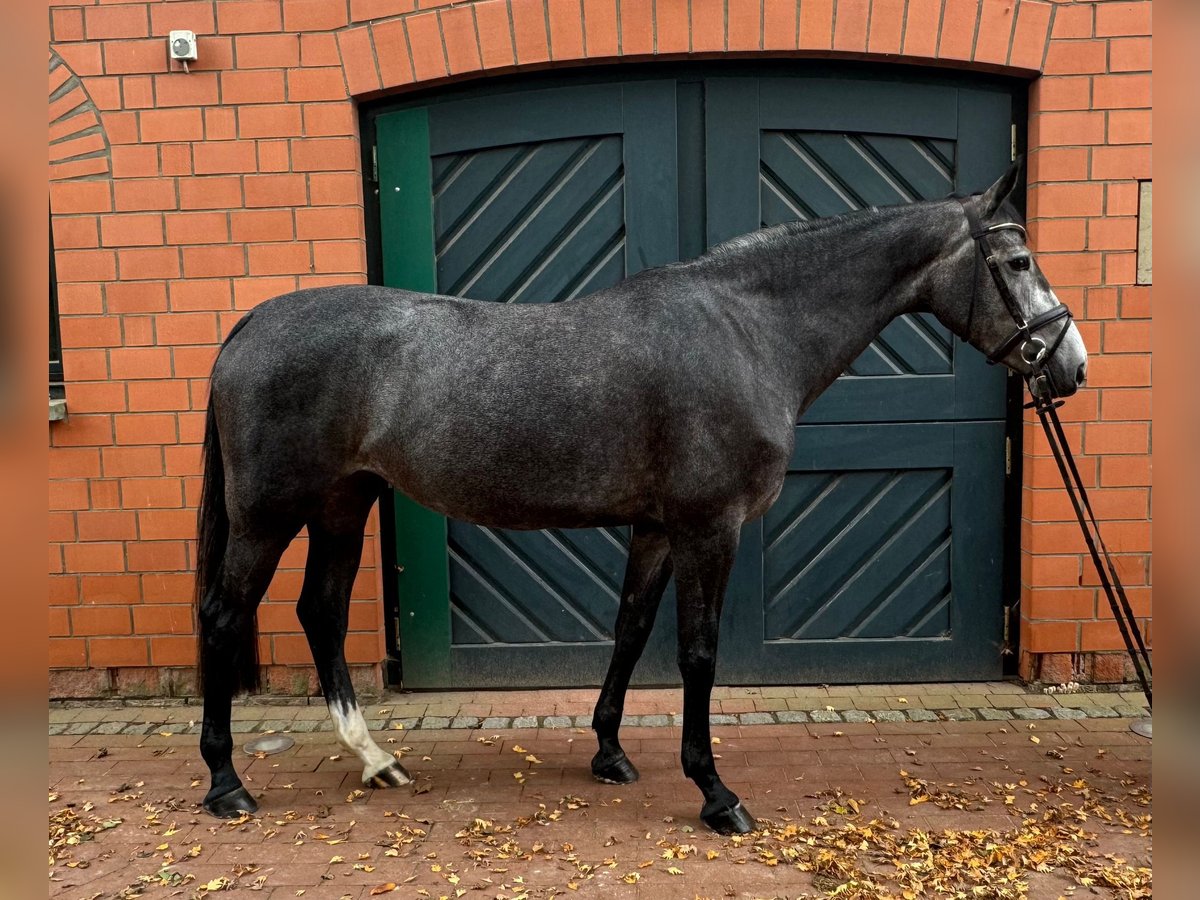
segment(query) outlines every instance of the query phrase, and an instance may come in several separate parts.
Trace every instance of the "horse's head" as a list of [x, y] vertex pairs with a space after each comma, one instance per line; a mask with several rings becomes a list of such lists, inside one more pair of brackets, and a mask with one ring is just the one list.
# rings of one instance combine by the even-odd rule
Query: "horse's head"
[[955, 240], [953, 259], [959, 262], [953, 270], [968, 273], [968, 286], [964, 292], [961, 279], [945, 298], [946, 308], [935, 310], [944, 323], [996, 363], [1001, 363], [1027, 377], [1034, 375], [1030, 388], [1038, 395], [1070, 396], [1086, 381], [1087, 351], [1067, 308], [1058, 299], [1027, 246], [1023, 219], [1009, 200], [1019, 181], [1019, 161], [986, 192], [961, 200], [965, 223]]

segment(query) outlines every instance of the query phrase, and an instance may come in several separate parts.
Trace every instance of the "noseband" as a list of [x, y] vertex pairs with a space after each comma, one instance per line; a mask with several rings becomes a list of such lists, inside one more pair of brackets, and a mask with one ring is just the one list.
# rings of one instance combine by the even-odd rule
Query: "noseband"
[[[975, 274], [966, 330], [970, 335], [978, 291], [978, 262], [981, 257], [987, 266], [998, 291], [1015, 324], [1015, 328], [1008, 338], [987, 355], [988, 364], [999, 363], [1019, 346], [1021, 359], [1032, 369], [1029, 378], [1031, 392], [1036, 398], [1048, 390], [1052, 396], [1055, 392], [1052, 372], [1045, 367], [1066, 336], [1072, 315], [1068, 307], [1061, 303], [1027, 321], [1007, 283], [990, 243], [990, 235], [1003, 230], [1017, 230], [1027, 243], [1028, 238], [1025, 228], [1017, 223], [1009, 222], [983, 227], [971, 205], [963, 203], [972, 238], [976, 241], [979, 251], [975, 258]], [[1037, 332], [1046, 326], [1061, 319], [1067, 320], [1049, 346]]]

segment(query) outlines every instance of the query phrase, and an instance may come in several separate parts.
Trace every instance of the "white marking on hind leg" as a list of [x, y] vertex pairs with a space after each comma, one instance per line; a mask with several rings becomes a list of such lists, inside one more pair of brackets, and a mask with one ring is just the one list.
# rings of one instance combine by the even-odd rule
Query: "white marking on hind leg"
[[329, 702], [328, 707], [333, 724], [336, 737], [343, 747], [357, 755], [364, 764], [363, 781], [368, 782], [373, 776], [387, 768], [396, 762], [395, 758], [378, 746], [370, 736], [360, 708], [355, 704], [348, 704], [341, 700]]

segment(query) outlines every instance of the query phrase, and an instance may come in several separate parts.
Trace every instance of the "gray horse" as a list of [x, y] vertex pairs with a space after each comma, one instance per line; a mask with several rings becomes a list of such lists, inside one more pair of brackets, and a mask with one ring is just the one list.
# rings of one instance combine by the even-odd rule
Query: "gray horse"
[[[1024, 349], [1006, 340], [1015, 325], [1003, 288], [1029, 321], [1060, 306], [1015, 226], [993, 230], [981, 249], [968, 221], [987, 227], [1020, 222], [1008, 200], [1019, 179], [1016, 166], [983, 195], [860, 212], [837, 218], [765, 229], [716, 246], [698, 259], [647, 271], [585, 298], [557, 304], [503, 305], [365, 285], [302, 290], [262, 304], [237, 323], [214, 364], [208, 410], [197, 575], [204, 712], [201, 751], [213, 777], [204, 808], [222, 818], [257, 809], [231, 764], [230, 698], [258, 683], [255, 611], [285, 548], [305, 525], [311, 542], [297, 613], [308, 638], [338, 739], [362, 759], [364, 784], [382, 787], [408, 784], [409, 773], [370, 738], [352, 688], [343, 652], [350, 588], [359, 564], [368, 510], [389, 485], [446, 516], [490, 527], [525, 529], [632, 525], [632, 540], [617, 621], [613, 657], [592, 720], [600, 744], [591, 771], [604, 782], [629, 783], [638, 775], [617, 741], [625, 694], [672, 572], [678, 591], [678, 661], [684, 689], [682, 768], [705, 795], [701, 819], [720, 833], [747, 832], [755, 821], [717, 775], [710, 744], [709, 713], [722, 601], [742, 526], [767, 511], [781, 491], [797, 418], [896, 315], [925, 310], [981, 351], [1009, 348], [998, 361], [1029, 375]], [[1043, 333], [1055, 348], [1040, 364], [1058, 396], [1070, 395], [1085, 378], [1086, 350], [1070, 318], [1049, 316]], [[996, 282], [980, 262], [982, 248], [996, 268]]]

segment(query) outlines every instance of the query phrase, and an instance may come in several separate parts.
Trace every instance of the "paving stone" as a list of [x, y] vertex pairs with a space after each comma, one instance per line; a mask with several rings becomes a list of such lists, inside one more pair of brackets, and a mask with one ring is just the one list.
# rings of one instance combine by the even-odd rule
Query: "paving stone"
[[950, 721], [969, 721], [978, 720], [974, 710], [970, 708], [956, 708], [954, 709], [947, 709], [943, 711], [945, 718]]
[[1146, 708], [1142, 706], [1125, 703], [1112, 707], [1120, 717], [1135, 718], [1143, 718], [1148, 716], [1149, 714]]
[[930, 709], [916, 708], [907, 710], [909, 719], [914, 722], [931, 722], [938, 721], [941, 719], [936, 712]]
[[515, 729], [538, 728], [538, 721], [536, 716], [518, 716], [513, 719], [512, 726]]
[[1052, 716], [1059, 719], [1080, 719], [1087, 718], [1087, 712], [1081, 709], [1069, 707], [1057, 707], [1051, 710]]
[[83, 735], [91, 733], [96, 726], [96, 722], [81, 722], [77, 721], [69, 724], [64, 733], [70, 735]]
[[823, 710], [813, 710], [809, 711], [809, 715], [812, 722], [819, 723], [834, 723], [841, 722], [842, 718], [837, 711]]
[[987, 695], [977, 693], [957, 694], [955, 698], [960, 708], [975, 709], [983, 707], [988, 707], [992, 705], [990, 699]]
[[49, 724], [48, 731], [48, 735], [58, 735], [64, 733], [70, 723], [65, 721], [53, 722]]
[[666, 714], [641, 715], [641, 725], [647, 727], [665, 727], [669, 725], [669, 720]]
[[559, 716], [546, 716], [543, 720], [543, 727], [548, 728], [568, 728], [572, 727], [572, 721], [570, 717], [566, 716]]
[[244, 720], [240, 721], [231, 721], [230, 730], [232, 734], [245, 734], [254, 733], [257, 729], [257, 722]]
[[855, 710], [846, 710], [841, 713], [844, 720], [849, 723], [857, 723], [864, 724], [873, 722], [873, 714], [866, 711], [854, 709]]
[[450, 727], [451, 718], [443, 716], [435, 716], [427, 715], [420, 719], [419, 727], [426, 729], [445, 729]]
[[95, 726], [91, 733], [97, 734], [110, 735], [119, 734], [126, 728], [128, 723], [120, 721], [106, 721]]
[[1005, 694], [1003, 695], [993, 695], [989, 697], [991, 707], [1002, 708], [1010, 708], [1027, 706], [1027, 696], [1022, 694]]
[[789, 724], [795, 724], [806, 723], [810, 720], [806, 712], [798, 710], [785, 710], [776, 713], [776, 718], [780, 723]]
[[585, 715], [580, 715], [575, 717], [574, 723], [575, 727], [582, 728], [586, 728], [590, 729], [592, 724], [592, 714], [587, 714]]
[[[260, 722], [257, 730], [261, 732], [273, 731], [276, 732], [282, 732], [293, 727], [296, 720], [273, 718]], [[368, 720], [368, 730], [378, 730], [378, 727], [373, 729], [370, 724], [372, 720]]]
[[295, 719], [300, 720], [319, 720], [327, 718], [329, 714], [326, 706], [323, 704], [319, 706], [315, 705], [295, 709]]
[[481, 724], [481, 728], [487, 730], [501, 730], [508, 729], [513, 721], [510, 717], [496, 716], [492, 716], [484, 719]]
[[[410, 730], [418, 727], [420, 720], [418, 717], [404, 717], [402, 718], [395, 718], [388, 720], [385, 730], [394, 731]], [[402, 727], [396, 729], [397, 724]]]
[[709, 719], [710, 725], [737, 725], [738, 721], [736, 716], [728, 714], [710, 714]]
[[933, 695], [921, 695], [918, 699], [919, 704], [923, 707], [929, 709], [951, 709], [958, 708], [958, 704], [952, 696], [941, 694]]
[[1017, 719], [1028, 720], [1045, 719], [1050, 718], [1050, 714], [1049, 710], [1043, 708], [1026, 706], [1012, 709], [1012, 712]]
[[678, 727], [682, 726], [683, 722], [683, 715], [679, 713], [674, 713], [670, 715], [671, 725]]
[[775, 718], [770, 712], [745, 712], [738, 715], [739, 722], [743, 725], [756, 725], [775, 724]]
[[787, 708], [786, 698], [761, 698], [754, 701], [755, 711], [763, 712], [767, 712], [783, 710]]
[[321, 720], [311, 719], [297, 719], [290, 724], [287, 730], [296, 733], [311, 733], [321, 731], [326, 724]]
[[457, 728], [474, 729], [479, 727], [480, 719], [475, 716], [468, 716], [462, 715], [454, 718], [451, 722], [451, 728]]
[[979, 717], [986, 721], [1002, 721], [1012, 719], [1012, 714], [1008, 709], [1000, 708], [982, 707], [977, 710]]
[[[885, 709], [871, 711], [871, 715], [876, 721], [885, 722], [900, 723], [906, 721], [906, 717], [904, 712], [899, 710]], [[848, 717], [846, 721], [850, 721]]]
[[1114, 718], [1118, 715], [1114, 707], [1098, 705], [1087, 709], [1088, 718]]

